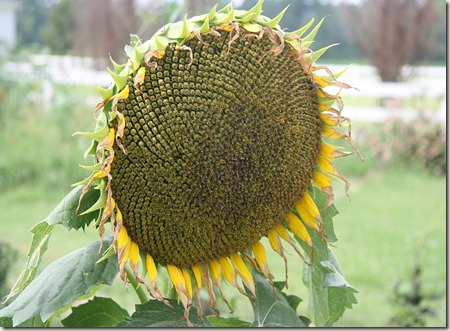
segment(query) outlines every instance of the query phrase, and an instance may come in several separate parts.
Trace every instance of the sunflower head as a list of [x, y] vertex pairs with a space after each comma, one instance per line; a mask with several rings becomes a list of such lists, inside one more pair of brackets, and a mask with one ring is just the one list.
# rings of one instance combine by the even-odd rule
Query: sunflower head
[[[248, 11], [234, 10], [231, 4], [219, 11], [215, 7], [207, 14], [165, 26], [146, 42], [133, 35], [130, 45], [124, 47], [129, 60], [121, 66], [113, 62], [114, 71], [110, 71], [113, 81], [108, 89], [98, 88], [104, 100], [96, 106], [97, 122], [94, 132], [80, 133], [94, 139], [87, 153], [95, 156], [95, 164], [86, 167], [93, 174], [81, 183], [86, 191], [93, 187], [101, 192], [100, 198], [87, 212], [99, 209], [97, 224], [103, 237], [105, 223], [110, 220], [115, 240], [111, 249], [117, 252], [121, 276], [126, 281], [125, 265], [130, 264], [138, 280], [146, 285], [150, 293], [160, 300], [164, 300], [156, 285], [159, 270], [165, 268], [187, 313], [202, 287], [206, 289], [217, 312], [214, 287], [220, 290], [223, 280], [245, 295], [254, 295], [255, 290], [251, 270], [257, 269], [271, 282], [273, 278], [266, 260], [266, 251], [259, 239], [267, 237], [272, 249], [286, 261], [282, 242], [291, 245], [302, 256], [292, 237], [297, 237], [312, 247], [309, 230], [324, 234], [320, 213], [314, 201], [313, 187], [326, 193], [331, 204], [333, 197], [331, 179], [345, 180], [332, 163], [332, 159], [349, 154], [328, 143], [333, 140], [345, 140], [351, 144], [350, 136], [337, 130], [341, 123], [348, 120], [340, 115], [342, 98], [324, 91], [329, 84], [346, 89], [350, 86], [337, 81], [328, 68], [316, 65], [315, 61], [330, 47], [314, 51], [309, 48], [322, 20], [304, 37], [314, 20], [296, 31], [287, 34], [278, 25], [284, 11], [273, 19], [261, 15], [263, 0]], [[138, 274], [138, 264], [145, 266], [148, 280]], [[248, 289], [248, 294], [240, 284], [239, 277]], [[317, 75], [321, 70], [326, 76]]]

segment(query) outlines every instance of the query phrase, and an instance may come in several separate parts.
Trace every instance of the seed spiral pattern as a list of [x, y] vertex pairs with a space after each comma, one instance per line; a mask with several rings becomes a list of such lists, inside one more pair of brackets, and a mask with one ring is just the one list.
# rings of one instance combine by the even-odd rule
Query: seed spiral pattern
[[[241, 29], [236, 31], [202, 35], [202, 41], [195, 37], [185, 42], [185, 49], [177, 49], [174, 44], [169, 44], [162, 58], [155, 61], [157, 65], [146, 65], [145, 82], [135, 87], [133, 77], [129, 78], [129, 97], [118, 102], [116, 109], [124, 115], [126, 124], [121, 141], [127, 152], [126, 156], [116, 145], [114, 162], [111, 169], [113, 195], [123, 215], [123, 222], [133, 242], [161, 263], [174, 265], [182, 268], [213, 260], [243, 250], [256, 242], [283, 219], [308, 188], [316, 166], [321, 144], [321, 129], [316, 88], [309, 75], [304, 72], [291, 47], [286, 46], [279, 55], [272, 56], [273, 43], [266, 34], [259, 38]], [[230, 44], [230, 35], [237, 32], [240, 36]]]

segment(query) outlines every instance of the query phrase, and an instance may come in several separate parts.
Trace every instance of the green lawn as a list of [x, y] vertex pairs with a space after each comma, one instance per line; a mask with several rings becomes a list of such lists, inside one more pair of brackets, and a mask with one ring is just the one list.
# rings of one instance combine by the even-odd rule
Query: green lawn
[[348, 311], [339, 322], [338, 326], [387, 326], [393, 314], [389, 299], [394, 281], [407, 278], [414, 262], [419, 262], [423, 268], [422, 280], [424, 290], [432, 294], [442, 294], [441, 299], [430, 303], [438, 315], [428, 320], [428, 326], [445, 326], [446, 312], [446, 186], [445, 179], [396, 169], [387, 169], [383, 172], [371, 172], [363, 180], [355, 180], [351, 193], [351, 201], [343, 197], [338, 198], [337, 205], [341, 213], [335, 219], [335, 226], [339, 240], [335, 251], [346, 274], [347, 280], [361, 292], [358, 296], [359, 304], [354, 307], [353, 311]]
[[[339, 239], [334, 250], [349, 282], [361, 292], [357, 296], [359, 303], [345, 313], [336, 326], [389, 326], [389, 320], [393, 315], [393, 308], [389, 301], [395, 280], [407, 278], [413, 261], [421, 263], [423, 270], [422, 278], [424, 290], [432, 294], [444, 294], [446, 289], [446, 212], [445, 205], [446, 189], [444, 177], [433, 177], [426, 174], [395, 167], [368, 171], [364, 176], [350, 177], [351, 187], [350, 194], [351, 200], [342, 193], [344, 187], [336, 187], [337, 198], [336, 205], [341, 212], [335, 219], [335, 228]], [[33, 186], [19, 188], [1, 193], [0, 198], [1, 220], [1, 239], [9, 241], [19, 252], [19, 258], [11, 273], [11, 283], [24, 263], [31, 236], [28, 230], [38, 221], [44, 218], [54, 207], [66, 193], [62, 190], [50, 191]], [[52, 236], [48, 250], [43, 259], [46, 264], [77, 248], [88, 244], [96, 239], [97, 235], [95, 229], [87, 229], [86, 234], [82, 232], [68, 232], [61, 227]], [[302, 270], [302, 261], [292, 252], [289, 257], [289, 270], [290, 286], [289, 291], [307, 299], [305, 288], [301, 280]], [[119, 280], [114, 287], [102, 290], [104, 295], [110, 295], [125, 307], [131, 311], [136, 298], [130, 287], [128, 296]], [[442, 296], [439, 300], [430, 301], [431, 306], [437, 315], [427, 319], [428, 326], [444, 326], [446, 313], [445, 308], [446, 297]], [[232, 300], [248, 313], [238, 309], [240, 318], [251, 318], [250, 306], [245, 298], [227, 290]], [[277, 279], [284, 279], [284, 267], [282, 261], [276, 254], [270, 254], [268, 260]], [[302, 302], [299, 309], [305, 310], [307, 306], [306, 302]]]

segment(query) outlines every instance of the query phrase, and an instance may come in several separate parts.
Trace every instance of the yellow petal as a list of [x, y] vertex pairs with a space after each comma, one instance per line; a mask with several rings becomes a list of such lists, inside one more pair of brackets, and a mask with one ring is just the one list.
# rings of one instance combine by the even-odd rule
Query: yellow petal
[[232, 284], [236, 283], [236, 277], [234, 269], [231, 264], [228, 258], [224, 257], [223, 257], [219, 259], [219, 263], [221, 267], [223, 275], [228, 283]]
[[131, 238], [128, 237], [128, 241], [127, 242], [124, 246], [125, 246], [123, 250], [123, 256], [122, 254], [121, 258], [119, 254], [120, 259], [119, 264], [121, 266], [123, 266], [126, 262], [128, 259], [130, 251], [131, 245]]
[[250, 272], [241, 257], [238, 253], [233, 253], [230, 257], [233, 264], [238, 273], [249, 290], [255, 295], [255, 290], [254, 281]]
[[217, 283], [219, 282], [220, 278], [220, 274], [221, 270], [220, 269], [220, 265], [218, 261], [217, 260], [213, 260], [209, 262], [211, 273], [213, 280]]
[[324, 189], [327, 187], [331, 187], [331, 179], [323, 173], [316, 171], [312, 179], [313, 181], [317, 186], [318, 187], [323, 190]]
[[185, 282], [184, 277], [180, 269], [177, 267], [173, 265], [168, 264], [167, 267], [167, 268], [171, 281], [175, 286], [176, 288], [179, 284], [180, 285], [184, 288], [185, 288]]
[[130, 250], [129, 254], [130, 262], [134, 269], [137, 265], [139, 260], [139, 249], [137, 244], [131, 241], [130, 246]]
[[197, 286], [197, 287], [199, 290], [202, 286], [201, 271], [201, 269], [200, 265], [196, 265], [191, 267], [192, 271], [193, 271]]
[[102, 178], [106, 176], [106, 175], [103, 171], [99, 171], [93, 174], [94, 179], [95, 178]]
[[317, 76], [313, 76], [313, 79], [320, 85], [318, 86], [324, 87], [328, 86], [331, 84], [322, 78]]
[[146, 257], [146, 267], [149, 278], [153, 286], [153, 288], [156, 283], [157, 277], [157, 269], [154, 260], [151, 255], [147, 254]]
[[287, 241], [289, 241], [290, 240], [289, 235], [286, 229], [283, 225], [279, 224], [274, 228], [280, 237]]
[[99, 143], [97, 147], [97, 151], [104, 150], [111, 150], [113, 146], [114, 143], [115, 131], [112, 127], [109, 131], [108, 135]]
[[321, 111], [325, 111], [330, 109], [331, 108], [327, 105], [321, 102], [319, 102], [318, 105], [318, 109]]
[[117, 239], [118, 247], [119, 249], [123, 247], [127, 244], [130, 239], [127, 233], [127, 231], [125, 227], [123, 225], [120, 229], [119, 234]]
[[310, 246], [312, 246], [312, 244], [310, 236], [306, 228], [300, 219], [299, 219], [292, 213], [291, 213], [286, 216], [286, 221], [291, 231], [299, 238]]
[[303, 203], [305, 203], [308, 209], [312, 211], [313, 215], [320, 215], [318, 208], [315, 203], [314, 201], [308, 193], [305, 193], [302, 199]]
[[126, 85], [123, 90], [119, 93], [117, 93], [114, 97], [112, 105], [112, 108], [115, 109], [116, 105], [120, 100], [127, 99], [129, 96], [129, 87], [130, 86]]
[[184, 268], [183, 267], [182, 272], [185, 281], [187, 292], [189, 297], [192, 298], [193, 296], [192, 284], [190, 275], [188, 270]]
[[177, 267], [173, 265], [167, 264], [167, 268], [171, 282], [174, 284], [174, 287], [184, 307], [187, 307], [190, 301], [187, 292], [186, 288], [185, 279], [181, 270]]
[[335, 150], [334, 146], [327, 144], [323, 143], [321, 144], [320, 153], [322, 156], [330, 159], [335, 157], [336, 148]]
[[256, 260], [264, 275], [270, 280], [274, 277], [270, 274], [270, 272], [269, 267], [267, 263], [266, 252], [264, 246], [259, 242], [257, 242], [251, 246]]
[[270, 230], [267, 236], [269, 240], [270, 246], [271, 244], [272, 249], [281, 255], [283, 255], [283, 251], [280, 243], [277, 231], [274, 229], [272, 230]]
[[321, 113], [320, 116], [321, 121], [325, 124], [329, 126], [335, 126], [337, 125], [337, 121], [335, 117], [334, 118], [331, 114], [325, 113]]
[[322, 90], [318, 89], [317, 92], [317, 96], [321, 98], [326, 98], [326, 96], [324, 92]]
[[263, 265], [267, 265], [267, 261], [266, 254], [264, 247], [260, 242], [256, 242], [256, 243], [252, 245], [252, 249], [256, 260], [259, 266], [262, 267]]
[[146, 70], [147, 69], [143, 66], [141, 67], [140, 67], [136, 74], [135, 78], [134, 79], [134, 86], [137, 87], [137, 85], [142, 84], [144, 81]]
[[243, 26], [243, 28], [248, 31], [254, 33], [258, 33], [262, 31], [262, 26], [258, 24], [245, 23], [241, 25]]
[[338, 132], [333, 128], [329, 126], [323, 126], [322, 129], [322, 135], [323, 135], [327, 138], [334, 139], [338, 139], [342, 137], [343, 135]]
[[318, 226], [316, 221], [321, 221], [320, 214], [317, 207], [312, 199], [307, 192], [305, 193], [301, 200], [297, 203], [295, 207], [304, 222], [309, 226], [314, 229], [319, 230]]
[[331, 174], [335, 173], [334, 172], [331, 160], [328, 158], [321, 156], [318, 159], [317, 163], [320, 168], [325, 172]]

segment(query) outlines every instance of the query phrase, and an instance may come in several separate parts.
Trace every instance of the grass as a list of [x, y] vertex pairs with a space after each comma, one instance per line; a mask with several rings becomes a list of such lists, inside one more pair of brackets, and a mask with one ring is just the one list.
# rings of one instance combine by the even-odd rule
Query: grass
[[[361, 292], [357, 296], [359, 303], [345, 313], [336, 326], [389, 326], [389, 320], [393, 315], [393, 308], [388, 301], [395, 281], [406, 277], [413, 262], [418, 260], [424, 268], [423, 276], [424, 284], [426, 292], [437, 294], [445, 293], [446, 286], [445, 251], [445, 179], [402, 168], [369, 171], [363, 176], [351, 178], [351, 200], [341, 193], [337, 197], [336, 205], [341, 213], [335, 219], [335, 227], [339, 240], [334, 250], [346, 275], [347, 280]], [[66, 193], [64, 190], [49, 191], [37, 186], [21, 187], [0, 194], [0, 206], [3, 216], [0, 220], [0, 226], [3, 230], [1, 237], [8, 240], [19, 252], [19, 258], [12, 271], [10, 282], [17, 275], [24, 262], [31, 236], [28, 230], [38, 221], [46, 216]], [[44, 257], [45, 265], [77, 248], [85, 246], [98, 238], [95, 229], [87, 229], [85, 234], [59, 228], [52, 236], [48, 250]], [[291, 253], [289, 260], [290, 292], [307, 299], [307, 292], [301, 280], [302, 264], [298, 257]], [[116, 280], [114, 287], [103, 289], [101, 295], [110, 296], [131, 311], [137, 299], [133, 293], [126, 294], [120, 281]], [[438, 315], [428, 319], [428, 326], [445, 326], [445, 296], [430, 303]], [[251, 308], [246, 299], [227, 290], [228, 296], [243, 310], [238, 310], [240, 318], [251, 319]], [[284, 279], [284, 266], [277, 254], [269, 254], [269, 262], [277, 279]], [[300, 312], [304, 314], [307, 302], [300, 304]]]
[[[389, 303], [392, 287], [396, 280], [405, 278], [415, 260], [423, 266], [423, 281], [426, 291], [436, 294], [444, 294], [446, 289], [446, 240], [445, 235], [446, 221], [446, 187], [445, 178], [434, 177], [424, 174], [419, 175], [406, 169], [388, 169], [382, 172], [372, 172], [363, 179], [355, 181], [351, 196], [351, 202], [340, 197], [337, 202], [341, 213], [334, 219], [339, 240], [335, 251], [346, 274], [347, 280], [361, 292], [358, 296], [359, 303], [352, 311], [348, 311], [339, 322], [338, 326], [387, 326], [392, 315], [392, 307]], [[431, 303], [438, 316], [428, 319], [428, 326], [445, 326], [445, 306], [446, 298], [442, 297], [439, 301]]]

